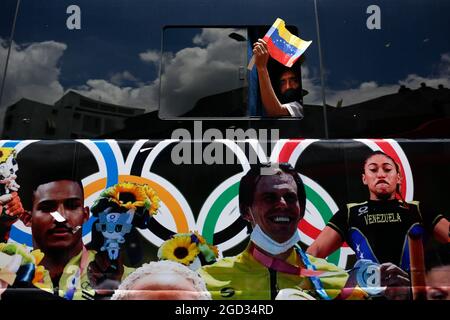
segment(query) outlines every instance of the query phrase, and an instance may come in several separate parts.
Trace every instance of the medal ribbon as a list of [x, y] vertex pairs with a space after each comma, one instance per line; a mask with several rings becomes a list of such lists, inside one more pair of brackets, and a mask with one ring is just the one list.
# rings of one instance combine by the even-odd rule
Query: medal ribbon
[[301, 276], [310, 278], [317, 292], [323, 299], [327, 300], [331, 299], [323, 288], [322, 284], [319, 279], [321, 277], [328, 277], [342, 274], [342, 272], [334, 272], [320, 271], [316, 270], [315, 266], [311, 264], [307, 256], [299, 247], [295, 246], [296, 251], [307, 268], [303, 268], [292, 265], [283, 260], [273, 257], [267, 255], [258, 249], [255, 245], [251, 245], [250, 252], [255, 259], [263, 265], [268, 268], [275, 270], [279, 272]]

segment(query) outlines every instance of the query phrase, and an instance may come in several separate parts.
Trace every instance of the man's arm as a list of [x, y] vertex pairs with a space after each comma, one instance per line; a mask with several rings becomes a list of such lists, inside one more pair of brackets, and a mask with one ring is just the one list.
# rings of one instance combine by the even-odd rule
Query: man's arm
[[449, 243], [449, 226], [448, 213], [446, 213], [446, 209], [442, 203], [441, 198], [432, 202], [422, 201], [418, 204], [419, 212], [419, 221], [423, 222], [423, 224], [426, 229], [428, 233], [433, 235], [434, 239], [441, 243]]
[[281, 116], [286, 116], [290, 115], [288, 109], [281, 104], [275, 93], [271, 83], [270, 78], [267, 67], [267, 63], [270, 56], [268, 50], [267, 45], [265, 41], [260, 38], [254, 45], [253, 52], [255, 59], [255, 63], [257, 70], [262, 102], [264, 106], [265, 110], [268, 115], [272, 117]]
[[322, 258], [326, 257], [335, 251], [340, 248], [343, 243], [343, 240], [340, 234], [332, 228], [328, 226], [326, 226], [313, 243], [309, 247], [306, 252], [311, 255], [317, 257]]

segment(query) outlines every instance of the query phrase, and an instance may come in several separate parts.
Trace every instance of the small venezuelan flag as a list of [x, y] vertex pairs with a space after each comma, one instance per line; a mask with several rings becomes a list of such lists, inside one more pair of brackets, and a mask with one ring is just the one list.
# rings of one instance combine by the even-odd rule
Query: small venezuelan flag
[[288, 67], [291, 67], [300, 56], [302, 55], [312, 42], [303, 40], [296, 36], [292, 34], [286, 29], [284, 20], [277, 18], [277, 19], [266, 34], [263, 39], [267, 43], [269, 54], [270, 52], [271, 57]]

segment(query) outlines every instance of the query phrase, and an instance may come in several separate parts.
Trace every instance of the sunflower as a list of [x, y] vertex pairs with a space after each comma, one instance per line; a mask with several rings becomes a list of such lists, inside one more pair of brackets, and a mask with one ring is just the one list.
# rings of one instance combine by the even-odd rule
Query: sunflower
[[121, 207], [128, 209], [135, 209], [138, 207], [143, 207], [147, 199], [147, 195], [141, 185], [136, 184], [127, 182], [123, 182], [125, 183], [120, 183], [108, 188], [102, 192], [101, 197], [109, 198], [109, 200], [115, 203]]
[[162, 260], [171, 260], [183, 264], [187, 266], [191, 264], [198, 255], [200, 251], [196, 243], [192, 242], [190, 234], [179, 234], [181, 235], [176, 235], [172, 238], [164, 242], [158, 251], [158, 258]]
[[156, 214], [158, 209], [159, 209], [160, 203], [160, 199], [157, 194], [156, 191], [151, 188], [147, 185], [143, 185], [143, 190], [147, 198], [144, 202], [145, 207], [149, 210], [149, 214], [154, 215]]
[[176, 234], [170, 239], [164, 242], [158, 250], [158, 258], [162, 260], [172, 260], [186, 265], [190, 267], [194, 260], [200, 258], [202, 262], [209, 264], [215, 261], [219, 255], [218, 248], [207, 243], [203, 236], [202, 236], [196, 231], [193, 232]]

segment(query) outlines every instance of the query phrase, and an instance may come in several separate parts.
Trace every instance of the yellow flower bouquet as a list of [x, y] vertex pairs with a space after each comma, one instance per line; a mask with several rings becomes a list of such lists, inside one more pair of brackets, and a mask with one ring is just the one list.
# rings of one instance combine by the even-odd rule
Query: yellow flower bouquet
[[215, 262], [218, 257], [218, 251], [217, 247], [209, 244], [206, 241], [197, 231], [187, 233], [179, 233], [174, 235], [163, 243], [158, 250], [158, 258], [161, 260], [171, 260], [185, 265], [194, 270], [198, 269], [203, 264], [209, 264]]
[[129, 182], [122, 182], [114, 185], [104, 190], [97, 199], [91, 209], [94, 216], [98, 216], [99, 213], [104, 211], [110, 207], [109, 211], [119, 213], [128, 212], [132, 211], [134, 214], [133, 225], [140, 228], [146, 228], [149, 218], [157, 213], [160, 206], [160, 200], [156, 192], [147, 185]]
[[[151, 215], [155, 215], [159, 207], [160, 200], [155, 191], [147, 185], [128, 182], [122, 182], [114, 185], [104, 190], [94, 204], [92, 211], [99, 211], [95, 209], [98, 206], [104, 207], [105, 206], [111, 206], [122, 211], [126, 211], [130, 209], [136, 210], [142, 208], [143, 208]], [[107, 203], [101, 205], [103, 201], [107, 201]]]

